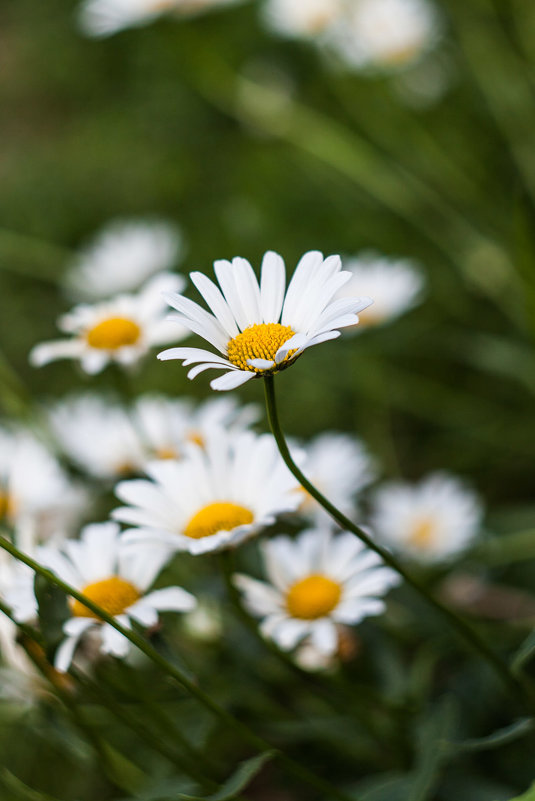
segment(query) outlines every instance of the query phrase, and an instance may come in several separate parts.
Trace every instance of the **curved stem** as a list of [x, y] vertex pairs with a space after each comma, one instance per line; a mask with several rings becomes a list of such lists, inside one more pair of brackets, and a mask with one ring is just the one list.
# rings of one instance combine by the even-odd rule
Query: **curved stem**
[[293, 460], [279, 422], [276, 401], [273, 376], [265, 376], [264, 381], [267, 415], [272, 432], [284, 462], [303, 487], [330, 515], [342, 528], [354, 534], [371, 550], [378, 554], [386, 564], [396, 571], [405, 581], [437, 611], [441, 614], [473, 650], [477, 651], [493, 669], [503, 683], [515, 697], [533, 707], [532, 699], [523, 685], [519, 683], [510, 671], [507, 664], [489, 647], [485, 641], [475, 630], [432, 595], [425, 586], [411, 576], [391, 553], [376, 543], [370, 536], [335, 507], [305, 476]]
[[143, 637], [134, 631], [124, 627], [111, 615], [88, 598], [27, 555], [20, 551], [5, 538], [0, 536], [0, 547], [28, 566], [38, 574], [92, 611], [97, 618], [107, 623], [141, 651], [155, 664], [174, 680], [224, 724], [235, 731], [243, 740], [262, 753], [271, 752], [283, 767], [298, 779], [324, 793], [326, 797], [343, 801], [358, 801], [353, 795], [349, 795], [332, 785], [274, 747], [216, 702], [190, 679], [177, 667], [166, 659]]

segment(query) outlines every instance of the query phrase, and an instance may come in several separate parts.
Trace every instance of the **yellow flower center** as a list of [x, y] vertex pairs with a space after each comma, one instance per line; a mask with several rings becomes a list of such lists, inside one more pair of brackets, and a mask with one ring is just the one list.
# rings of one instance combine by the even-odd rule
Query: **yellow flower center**
[[0, 490], [0, 521], [5, 518], [14, 518], [16, 511], [16, 505], [13, 497], [7, 492]]
[[424, 549], [430, 547], [433, 543], [435, 531], [435, 525], [432, 519], [424, 518], [415, 523], [408, 538], [408, 543], [418, 548]]
[[338, 605], [342, 593], [341, 586], [333, 580], [323, 575], [313, 574], [297, 582], [289, 589], [286, 599], [286, 607], [291, 617], [308, 620], [312, 620], [326, 616]]
[[161, 460], [165, 460], [178, 459], [179, 455], [177, 450], [171, 446], [167, 447], [164, 446], [156, 450], [154, 454], [157, 459]]
[[[141, 597], [141, 593], [133, 584], [118, 576], [113, 576], [106, 579], [89, 584], [82, 590], [82, 594], [99, 606], [109, 614], [115, 616], [121, 614]], [[72, 600], [72, 612], [74, 616], [98, 618], [89, 608], [77, 600]]]
[[[275, 356], [280, 347], [296, 334], [290, 326], [284, 326], [278, 323], [263, 323], [253, 325], [247, 328], [241, 333], [229, 341], [227, 348], [227, 354], [230, 361], [242, 370], [260, 373], [265, 371], [247, 364], [247, 360], [256, 359], [275, 360]], [[290, 351], [281, 364], [290, 361], [296, 349]], [[280, 369], [280, 364], [276, 369]]]
[[105, 350], [116, 350], [122, 347], [135, 345], [138, 341], [141, 335], [141, 330], [138, 324], [130, 319], [122, 317], [114, 317], [102, 321], [87, 331], [86, 336], [88, 345], [93, 348]]
[[197, 445], [202, 448], [206, 447], [205, 446], [205, 440], [203, 436], [200, 432], [195, 430], [191, 430], [187, 435], [186, 439], [190, 442]]
[[189, 521], [183, 532], [185, 536], [195, 539], [199, 539], [213, 535], [220, 531], [230, 531], [239, 526], [251, 523], [254, 518], [253, 513], [245, 507], [229, 502], [215, 502], [200, 509]]

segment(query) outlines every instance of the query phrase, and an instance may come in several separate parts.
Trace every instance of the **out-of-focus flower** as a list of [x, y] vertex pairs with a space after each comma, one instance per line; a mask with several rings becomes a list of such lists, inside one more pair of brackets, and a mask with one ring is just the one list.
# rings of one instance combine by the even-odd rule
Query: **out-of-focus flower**
[[289, 37], [318, 37], [325, 33], [332, 24], [337, 21], [342, 14], [344, 7], [344, 0], [268, 0], [263, 7], [264, 17], [268, 26], [278, 33]]
[[183, 284], [182, 277], [165, 273], [152, 278], [138, 294], [120, 295], [109, 301], [94, 305], [84, 304], [76, 306], [71, 312], [60, 318], [59, 326], [62, 331], [72, 335], [70, 339], [42, 343], [34, 347], [30, 354], [30, 361], [35, 366], [41, 366], [58, 359], [72, 359], [79, 360], [82, 368], [89, 374], [100, 373], [111, 361], [125, 367], [134, 364], [147, 354], [151, 347], [182, 339], [187, 333], [185, 329], [169, 323], [165, 318], [165, 304], [161, 293], [179, 290]]
[[106, 480], [123, 478], [129, 474], [142, 472], [143, 467], [147, 460], [147, 454], [140, 435], [127, 411], [117, 403], [107, 397], [89, 393], [68, 397], [48, 410], [48, 419], [54, 435], [63, 452], [75, 463], [85, 471], [96, 478]]
[[199, 599], [198, 605], [191, 611], [185, 614], [182, 619], [183, 627], [192, 639], [198, 640], [207, 643], [219, 640], [223, 632], [222, 621], [219, 604], [212, 598]]
[[424, 562], [435, 562], [451, 558], [467, 547], [478, 531], [482, 516], [482, 508], [476, 494], [455, 477], [442, 473], [437, 473], [429, 476], [417, 485], [393, 483], [384, 486], [376, 492], [372, 521], [373, 527], [380, 539], [386, 544], [414, 559]]
[[[364, 446], [357, 438], [341, 433], [324, 433], [315, 438], [303, 448], [305, 456], [301, 468], [308, 479], [338, 508], [345, 514], [350, 516], [355, 514], [355, 496], [374, 479], [375, 473], [373, 463]], [[299, 488], [302, 498], [298, 513], [307, 517], [325, 519], [327, 513], [303, 488]]]
[[204, 447], [188, 442], [183, 459], [153, 462], [146, 468], [151, 480], [136, 480], [121, 482], [116, 489], [117, 496], [130, 506], [118, 508], [112, 514], [117, 520], [138, 527], [124, 534], [128, 541], [162, 542], [174, 550], [199, 554], [235, 546], [272, 524], [279, 513], [293, 511], [299, 502], [295, 481], [280, 457], [272, 437], [268, 435], [257, 436], [249, 432], [230, 434], [222, 430], [207, 440]]
[[180, 294], [168, 294], [167, 300], [179, 312], [171, 318], [201, 336], [220, 352], [222, 356], [197, 348], [171, 348], [159, 354], [160, 360], [179, 359], [186, 365], [197, 364], [187, 373], [191, 380], [206, 369], [224, 369], [224, 374], [210, 383], [214, 390], [231, 390], [256, 377], [273, 374], [291, 365], [306, 348], [340, 336], [338, 329], [358, 323], [357, 314], [373, 302], [368, 298], [346, 298], [333, 300], [334, 295], [350, 279], [350, 274], [342, 270], [339, 256], [324, 257], [320, 252], [310, 251], [302, 257], [285, 292], [285, 266], [281, 257], [270, 250], [263, 258], [260, 286], [250, 263], [244, 258], [234, 258], [232, 262], [221, 260], [213, 264], [220, 288], [201, 272], [191, 273], [191, 279], [204, 298], [213, 314]]
[[136, 290], [153, 274], [171, 269], [176, 263], [181, 253], [182, 245], [182, 238], [177, 226], [161, 221], [137, 220], [117, 220], [108, 224], [81, 252], [65, 278], [66, 287], [72, 295], [83, 300], [94, 301], [107, 299], [117, 294]]
[[359, 641], [353, 630], [347, 626], [338, 624], [336, 628], [337, 634], [337, 646], [335, 652], [327, 654], [319, 650], [310, 639], [305, 639], [296, 649], [293, 655], [294, 661], [300, 668], [312, 672], [334, 670], [340, 662], [349, 662], [357, 656], [359, 649]]
[[[39, 561], [64, 581], [72, 586], [115, 618], [123, 627], [130, 628], [132, 620], [146, 627], [156, 625], [159, 611], [189, 611], [195, 606], [195, 597], [180, 587], [171, 587], [147, 592], [168, 558], [168, 551], [157, 546], [126, 545], [116, 523], [91, 524], [83, 529], [79, 541], [66, 541], [63, 548], [42, 547], [38, 554]], [[55, 668], [61, 672], [66, 671], [71, 663], [78, 641], [90, 629], [97, 626], [100, 634], [100, 652], [122, 657], [129, 652], [129, 641], [111, 626], [100, 619], [88, 608], [75, 599], [70, 604], [71, 616], [64, 625], [65, 638], [58, 649], [55, 658]], [[16, 603], [11, 603], [17, 620], [25, 620], [24, 610]]]
[[365, 548], [357, 538], [347, 531], [334, 535], [327, 529], [312, 529], [302, 532], [295, 541], [283, 535], [262, 544], [262, 551], [269, 584], [241, 574], [235, 576], [235, 584], [244, 594], [245, 605], [253, 615], [262, 618], [261, 631], [264, 636], [273, 639], [283, 650], [291, 650], [305, 639], [322, 654], [329, 656], [335, 653], [338, 643], [337, 624], [356, 624], [366, 617], [380, 614], [385, 610], [384, 594], [399, 581], [398, 574], [383, 565], [379, 556]]
[[329, 42], [349, 66], [358, 70], [365, 69], [372, 69], [384, 71], [396, 71], [414, 63], [436, 43], [439, 27], [437, 14], [434, 6], [427, 0], [353, 0], [346, 4], [346, 13], [338, 20], [338, 24], [331, 29]]
[[421, 300], [424, 281], [421, 271], [409, 260], [388, 258], [372, 252], [367, 252], [356, 258], [347, 260], [346, 267], [352, 274], [351, 279], [338, 294], [338, 297], [353, 296], [356, 292], [364, 293], [373, 298], [373, 305], [361, 314], [359, 329], [384, 323], [394, 319], [415, 306]]
[[170, 13], [181, 16], [190, 16], [235, 3], [238, 0], [84, 0], [79, 11], [78, 22], [80, 30], [89, 37], [104, 37], [109, 36], [127, 28], [144, 26], [152, 22], [162, 15]]

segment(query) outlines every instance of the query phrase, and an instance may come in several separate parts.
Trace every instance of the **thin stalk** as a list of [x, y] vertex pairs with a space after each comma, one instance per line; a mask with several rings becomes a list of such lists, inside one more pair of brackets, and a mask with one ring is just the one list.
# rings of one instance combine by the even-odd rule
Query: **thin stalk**
[[404, 580], [409, 585], [446, 619], [452, 628], [476, 651], [481, 655], [512, 694], [520, 701], [524, 701], [532, 708], [532, 700], [526, 690], [511, 673], [507, 664], [493, 651], [476, 631], [433, 596], [426, 587], [410, 575], [391, 553], [379, 545], [364, 531], [335, 507], [306, 477], [292, 459], [291, 455], [279, 422], [275, 393], [273, 376], [265, 376], [264, 381], [266, 405], [269, 424], [284, 462], [303, 488], [319, 503], [342, 528], [354, 534], [371, 550], [378, 554], [386, 564], [396, 571]]
[[33, 559], [16, 548], [4, 537], [0, 537], [0, 547], [31, 568], [36, 573], [71, 597], [78, 601], [92, 611], [97, 618], [107, 623], [135, 646], [165, 673], [175, 681], [225, 725], [252, 747], [262, 753], [270, 752], [289, 773], [328, 797], [340, 801], [359, 801], [352, 795], [348, 795], [281, 752], [222, 707], [170, 662], [154, 649], [147, 640], [136, 632], [125, 628], [111, 615], [77, 590], [69, 585]]

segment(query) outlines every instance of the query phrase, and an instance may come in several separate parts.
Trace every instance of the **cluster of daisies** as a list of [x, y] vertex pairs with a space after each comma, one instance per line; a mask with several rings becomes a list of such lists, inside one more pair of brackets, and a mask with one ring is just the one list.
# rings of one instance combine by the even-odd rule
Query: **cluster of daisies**
[[[271, 435], [256, 433], [257, 408], [238, 405], [228, 394], [199, 403], [154, 395], [140, 396], [127, 407], [115, 398], [86, 393], [70, 397], [42, 409], [40, 435], [16, 428], [0, 430], [0, 523], [19, 547], [128, 628], [134, 625], [149, 629], [158, 624], [159, 612], [191, 613], [197, 605], [192, 587], [161, 586], [163, 568], [186, 552], [194, 557], [236, 547], [261, 536], [264, 581], [241, 573], [233, 578], [248, 611], [260, 620], [260, 632], [306, 667], [326, 667], [341, 653], [349, 626], [385, 611], [385, 595], [399, 577], [349, 532], [338, 530], [320, 506], [297, 481], [283, 461]], [[66, 278], [67, 292], [84, 293], [96, 302], [80, 304], [66, 318], [77, 321], [68, 340], [36, 346], [31, 357], [37, 365], [67, 355], [92, 374], [114, 361], [116, 369], [127, 369], [157, 343], [181, 339], [192, 333], [205, 339], [210, 348], [174, 347], [159, 353], [161, 359], [178, 359], [190, 367], [190, 379], [207, 369], [223, 371], [210, 385], [217, 390], [228, 390], [290, 368], [308, 348], [357, 329], [392, 319], [418, 302], [423, 288], [422, 276], [414, 265], [366, 254], [343, 269], [340, 258], [311, 251], [302, 257], [288, 283], [283, 258], [269, 251], [262, 260], [260, 282], [249, 262], [242, 258], [214, 263], [215, 281], [198, 271], [190, 277], [206, 304], [200, 305], [177, 291], [186, 281], [169, 269], [179, 256], [180, 236], [164, 223], [120, 222], [105, 230], [82, 254]], [[369, 493], [379, 468], [359, 439], [344, 433], [324, 433], [309, 442], [290, 442], [291, 453], [307, 477], [347, 515], [369, 526], [377, 541], [423, 563], [447, 559], [465, 548], [478, 531], [482, 511], [475, 495], [453, 476], [434, 474], [417, 486], [384, 484]], [[73, 660], [100, 652], [123, 658], [128, 652], [129, 641], [82, 603], [71, 598], [62, 641], [55, 654], [55, 669], [66, 672]], [[33, 572], [2, 552], [0, 563], [0, 592], [18, 621], [36, 625], [38, 614]], [[120, 503], [107, 521], [87, 523], [89, 512], [111, 488]], [[6, 617], [0, 629], [4, 661], [16, 652], [14, 627]], [[284, 531], [302, 530], [297, 536], [269, 533], [274, 524]], [[140, 341], [132, 341], [133, 326], [140, 328]], [[177, 310], [168, 319], [165, 303]]]

